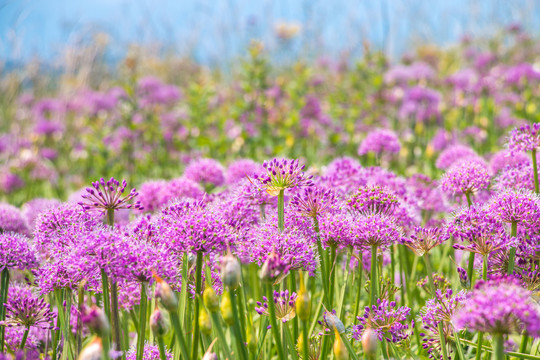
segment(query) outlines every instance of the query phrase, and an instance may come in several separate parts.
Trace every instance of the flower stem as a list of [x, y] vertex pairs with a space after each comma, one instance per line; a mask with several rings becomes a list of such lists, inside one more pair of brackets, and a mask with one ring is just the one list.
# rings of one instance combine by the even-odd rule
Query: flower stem
[[200, 296], [202, 281], [202, 273], [203, 253], [200, 251], [197, 252], [196, 267], [196, 289], [194, 301], [194, 327], [192, 345], [191, 359], [196, 360], [198, 357], [198, 350], [200, 334], [200, 328], [198, 319], [200, 310]]
[[186, 345], [186, 341], [184, 337], [184, 333], [181, 328], [180, 321], [177, 311], [173, 311], [169, 313], [172, 325], [173, 325], [176, 340], [177, 344], [180, 348], [181, 353], [184, 359], [189, 359], [189, 355], [188, 348]]
[[101, 271], [102, 282], [103, 300], [103, 307], [108, 320], [109, 320], [109, 324], [111, 322], [110, 307], [109, 285], [108, 277], [104, 270], [102, 268]]
[[494, 360], [504, 360], [505, 357], [504, 352], [504, 342], [503, 335], [501, 334], [495, 333], [497, 334], [493, 334], [494, 344], [495, 344], [494, 351]]
[[280, 232], [284, 231], [284, 191], [285, 190], [281, 189], [278, 195], [278, 224]]
[[223, 330], [221, 322], [217, 312], [210, 312], [212, 322], [212, 326], [216, 331], [218, 336], [219, 342], [219, 344], [225, 354], [225, 358], [232, 359], [230, 350], [228, 346], [227, 339]]
[[[428, 271], [428, 279], [432, 293], [436, 298], [436, 289], [434, 284], [433, 271], [430, 259], [429, 258], [429, 254], [425, 253], [423, 257], [425, 262], [427, 273]], [[445, 335], [444, 337], [443, 325], [440, 320], [438, 324], [438, 329], [439, 337], [441, 344], [442, 355], [444, 360], [448, 360], [448, 356]]]
[[147, 299], [145, 283], [141, 282], [141, 293], [139, 311], [139, 332], [137, 338], [137, 352], [136, 359], [139, 360], [143, 359], [146, 327], [147, 303]]
[[274, 298], [272, 287], [270, 284], [266, 284], [266, 289], [270, 315], [269, 316], [271, 327], [272, 332], [274, 337], [274, 339], [278, 354], [278, 358], [281, 360], [285, 360], [281, 339], [277, 325], [275, 309]]
[[82, 348], [82, 322], [81, 315], [83, 310], [84, 300], [84, 287], [80, 285], [78, 289], [78, 295], [77, 308], [78, 310], [76, 328], [76, 343], [77, 343], [76, 353], [77, 357]]
[[329, 292], [330, 309], [334, 309], [334, 297], [335, 287], [336, 267], [337, 249], [337, 245], [332, 245], [330, 248], [330, 255], [331, 255], [330, 259], [329, 270], [328, 268], [330, 281], [329, 284]]
[[352, 249], [350, 249], [347, 256], [347, 260], [345, 268], [346, 270], [345, 281], [343, 285], [342, 286], [342, 291], [340, 297], [340, 301], [337, 313], [340, 318], [342, 318], [343, 314], [345, 295], [349, 284], [350, 268], [350, 262], [352, 255]]
[[[5, 305], [4, 305], [7, 301], [8, 290], [9, 284], [9, 271], [6, 267], [2, 271], [0, 278], [0, 321], [4, 321], [6, 313]], [[5, 330], [5, 326], [0, 324], [0, 353], [4, 353]]]
[[303, 354], [302, 359], [309, 359], [309, 328], [308, 321], [306, 320], [301, 321], [303, 329], [302, 330], [302, 337], [303, 341], [302, 352]]
[[344, 335], [340, 336], [343, 343], [344, 344], [353, 360], [358, 360], [358, 357], [353, 348], [352, 345], [346, 335], [347, 334], [342, 334]]
[[230, 290], [229, 293], [234, 319], [233, 329], [235, 334], [239, 354], [241, 359], [247, 360], [248, 357], [245, 344], [240, 326], [238, 307], [239, 306], [236, 297], [236, 290]]
[[298, 360], [298, 357], [295, 348], [295, 344], [291, 334], [291, 332], [289, 328], [288, 323], [282, 323], [281, 326], [282, 324], [283, 331], [285, 335], [285, 338], [288, 344], [288, 348], [291, 349], [290, 352], [291, 355], [293, 360]]
[[378, 294], [377, 293], [377, 282], [378, 278], [377, 273], [377, 245], [372, 245], [371, 254], [371, 275], [370, 273], [371, 279], [371, 283], [370, 300], [371, 298], [370, 304], [371, 306], [376, 305], [377, 301]]
[[478, 336], [477, 345], [477, 350], [475, 360], [480, 360], [481, 358], [482, 353], [483, 335], [484, 335], [483, 332], [480, 332]]
[[474, 282], [473, 283], [474, 269], [475, 254], [474, 252], [470, 252], [469, 258], [468, 269], [468, 276], [471, 288], [473, 288]]
[[471, 199], [471, 195], [470, 192], [466, 192], [464, 193], [465, 195], [467, 200], [468, 206], [469, 207], [471, 207], [473, 204]]
[[524, 330], [522, 333], [522, 337], [519, 350], [520, 353], [525, 353], [527, 348], [528, 338], [528, 333]]
[[102, 350], [103, 360], [109, 360], [110, 345], [109, 338], [109, 334], [105, 334], [102, 338], [101, 336], [102, 344]]
[[19, 349], [24, 349], [26, 343], [30, 328], [31, 327], [27, 326], [24, 332], [23, 337], [20, 344]]
[[167, 358], [165, 348], [164, 341], [162, 336], [157, 336], [158, 347], [159, 347], [160, 360], [167, 360]]
[[487, 279], [488, 261], [488, 255], [486, 254], [484, 255], [483, 256], [483, 266], [482, 277], [485, 282]]
[[[507, 270], [507, 274], [512, 274], [514, 270], [515, 262], [515, 257], [516, 249], [513, 245], [510, 249], [509, 254], [508, 266]], [[513, 238], [517, 236], [517, 222], [513, 221], [511, 224], [511, 237]]]
[[536, 149], [533, 149], [532, 152], [532, 160], [534, 181], [535, 191], [536, 194], [539, 194], [539, 184], [538, 173], [536, 157]]
[[115, 345], [116, 350], [122, 351], [122, 345], [121, 332], [120, 327], [121, 327], [119, 314], [118, 295], [118, 286], [116, 281], [111, 282], [111, 293], [110, 291], [111, 299], [111, 312], [113, 336], [113, 341]]
[[324, 305], [328, 308], [330, 308], [330, 304], [328, 298], [329, 295], [328, 290], [328, 280], [329, 280], [326, 276], [327, 273], [326, 270], [327, 265], [325, 259], [325, 255], [320, 237], [319, 223], [317, 217], [313, 217], [314, 225], [314, 229], [317, 235], [317, 246], [319, 258], [321, 266], [321, 276], [324, 293], [323, 291], [323, 299]]

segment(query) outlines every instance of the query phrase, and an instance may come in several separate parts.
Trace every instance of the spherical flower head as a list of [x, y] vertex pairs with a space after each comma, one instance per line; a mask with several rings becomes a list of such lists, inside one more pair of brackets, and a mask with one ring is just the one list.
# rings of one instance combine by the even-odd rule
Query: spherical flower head
[[19, 209], [9, 204], [5, 203], [0, 203], [0, 232], [13, 232], [25, 235], [29, 235], [29, 230], [28, 225], [24, 217]]
[[[296, 315], [296, 310], [295, 310], [297, 294], [294, 291], [291, 295], [287, 289], [283, 291], [274, 291], [273, 295], [273, 299], [269, 300], [274, 302], [275, 309], [276, 313], [275, 314], [276, 318], [284, 323], [288, 321], [293, 319]], [[270, 313], [268, 309], [268, 301], [267, 297], [263, 296], [263, 302], [257, 302], [257, 307], [254, 308], [259, 315], [270, 316]]]
[[514, 224], [522, 223], [531, 224], [535, 222], [540, 214], [540, 197], [531, 191], [525, 190], [503, 190], [492, 197], [486, 206], [497, 218], [506, 223], [516, 223]]
[[250, 159], [240, 159], [233, 162], [228, 166], [226, 174], [226, 180], [227, 184], [232, 184], [237, 183], [241, 181], [254, 174], [259, 173], [263, 170], [260, 164]]
[[347, 202], [347, 204], [350, 210], [359, 214], [367, 216], [375, 214], [388, 216], [394, 214], [399, 206], [399, 200], [395, 195], [379, 186], [367, 186], [359, 188], [357, 193], [350, 198]]
[[[21, 354], [22, 353], [17, 353], [23, 338], [26, 329], [22, 327], [5, 327], [5, 343], [7, 350], [17, 354]], [[39, 353], [37, 353], [39, 347], [43, 342], [37, 335], [41, 335], [40, 332], [44, 330], [35, 328], [31, 328], [27, 337], [25, 345], [26, 359], [39, 359]], [[6, 354], [5, 355], [0, 353], [0, 360], [10, 360], [19, 359], [19, 358], [11, 357]], [[31, 352], [36, 351], [35, 355]], [[33, 355], [36, 357], [31, 357]], [[20, 358], [24, 359], [24, 357]]]
[[126, 209], [133, 208], [141, 210], [144, 209], [139, 202], [131, 203], [131, 202], [138, 194], [136, 189], [132, 189], [128, 195], [124, 195], [124, 192], [127, 186], [126, 180], [123, 180], [121, 184], [116, 179], [112, 178], [106, 181], [102, 178], [98, 181], [92, 183], [92, 188], [86, 188], [86, 194], [82, 195], [83, 201], [78, 203], [86, 210], [100, 210], [104, 211]]
[[515, 152], [513, 153], [509, 150], [501, 150], [493, 155], [490, 161], [490, 167], [491, 171], [495, 174], [509, 166], [524, 165], [528, 165], [532, 162], [530, 156], [525, 153], [521, 152]]
[[344, 196], [358, 189], [359, 186], [366, 186], [366, 180], [361, 174], [362, 167], [357, 160], [349, 157], [342, 157], [335, 159], [328, 165], [323, 174], [317, 181], [319, 185], [333, 190], [337, 194]]
[[471, 194], [488, 187], [490, 183], [490, 177], [487, 166], [477, 161], [470, 161], [464, 160], [454, 165], [445, 173], [441, 179], [441, 185], [444, 192], [455, 194], [455, 193], [462, 194]]
[[158, 180], [156, 181], [150, 181], [143, 183], [139, 189], [138, 199], [141, 205], [144, 209], [144, 211], [151, 212], [155, 211], [165, 204], [161, 200], [160, 195], [163, 190], [166, 186], [167, 182], [163, 180]]
[[187, 166], [184, 172], [184, 177], [194, 181], [200, 184], [205, 188], [213, 187], [217, 187], [223, 185], [225, 181], [225, 171], [222, 165], [217, 161], [213, 159], [204, 158], [192, 162]]
[[377, 304], [370, 307], [366, 307], [363, 315], [356, 318], [360, 321], [360, 324], [353, 326], [353, 337], [358, 340], [362, 338], [363, 332], [368, 328], [374, 331], [380, 341], [386, 340], [395, 343], [399, 343], [406, 340], [411, 334], [409, 328], [414, 328], [414, 325], [409, 326], [406, 321], [411, 309], [407, 307], [398, 307], [394, 301], [390, 302], [384, 298], [384, 300], [378, 299]]
[[50, 308], [50, 306], [45, 300], [34, 295], [29, 291], [23, 288], [24, 289], [17, 289], [8, 294], [8, 299], [5, 305], [6, 309], [6, 320], [1, 323], [7, 327], [18, 327], [18, 326], [27, 328], [31, 327], [35, 327], [48, 330], [54, 329], [54, 326], [51, 325], [56, 317]]
[[354, 245], [357, 249], [363, 249], [370, 248], [374, 246], [384, 249], [394, 243], [399, 242], [403, 235], [402, 230], [391, 217], [376, 214], [378, 215], [363, 216], [359, 216], [356, 218], [358, 226], [358, 236]]
[[262, 175], [255, 174], [252, 179], [259, 184], [263, 188], [272, 196], [277, 196], [281, 190], [284, 190], [299, 187], [308, 187], [313, 185], [312, 176], [306, 176], [304, 172], [305, 165], [300, 165], [299, 160], [278, 159], [274, 158], [273, 160], [264, 162], [263, 166], [265, 173]]
[[540, 146], [540, 123], [536, 123], [532, 124], [526, 124], [512, 130], [509, 137], [507, 145], [509, 150], [514, 153], [515, 152], [527, 152], [535, 150]]
[[158, 194], [158, 199], [160, 207], [165, 205], [174, 200], [184, 198], [199, 199], [203, 198], [204, 194], [203, 188], [196, 182], [190, 179], [184, 177], [180, 177], [169, 181], [161, 188]]
[[540, 336], [540, 310], [531, 297], [531, 292], [523, 288], [514, 281], [506, 278], [499, 278], [484, 282], [480, 281], [476, 286], [474, 290], [469, 293], [460, 310], [455, 314], [453, 321], [458, 328], [466, 328], [470, 330], [493, 334], [507, 334], [520, 333], [524, 329], [532, 336], [536, 337]]
[[61, 202], [59, 200], [55, 199], [36, 198], [22, 205], [22, 215], [25, 217], [26, 221], [32, 231], [34, 228], [35, 222], [38, 216], [43, 212], [49, 209], [54, 208], [60, 206]]
[[334, 246], [338, 246], [339, 248], [352, 247], [360, 241], [361, 232], [364, 228], [358, 224], [354, 216], [343, 211], [328, 213], [319, 218], [319, 235], [321, 240], [326, 247]]
[[436, 167], [440, 169], [447, 169], [451, 167], [455, 162], [470, 158], [480, 158], [474, 150], [467, 146], [458, 144], [453, 146], [446, 149], [441, 153], [437, 159], [436, 163]]
[[358, 155], [364, 155], [370, 152], [372, 152], [378, 155], [385, 153], [391, 154], [392, 153], [397, 153], [400, 151], [401, 145], [398, 138], [396, 133], [394, 131], [385, 129], [376, 129], [378, 130], [371, 131], [361, 143], [358, 149]]
[[9, 194], [14, 191], [21, 188], [25, 185], [24, 181], [17, 175], [12, 173], [6, 169], [1, 169], [0, 180], [0, 192], [7, 194]]
[[[142, 356], [142, 360], [161, 360], [158, 346], [152, 345], [148, 343], [145, 343], [143, 352]], [[127, 352], [126, 356], [126, 360], [137, 360], [137, 351], [134, 347]], [[173, 355], [171, 351], [166, 349], [165, 354], [167, 360], [173, 360]]]
[[313, 186], [302, 189], [300, 192], [294, 195], [290, 203], [297, 211], [303, 215], [314, 218], [324, 214], [332, 209], [332, 207], [336, 205], [336, 198], [332, 190], [317, 187]]
[[509, 189], [515, 189], [513, 190], [524, 189], [534, 191], [535, 188], [534, 183], [534, 170], [532, 164], [527, 165], [523, 164], [518, 164], [516, 165], [508, 166], [501, 170], [495, 179], [493, 188], [498, 191]]
[[445, 230], [441, 228], [430, 228], [416, 227], [413, 234], [410, 237], [402, 239], [402, 244], [406, 245], [410, 249], [418, 256], [422, 256], [428, 253], [435, 247], [443, 243], [448, 240], [449, 236]]
[[0, 270], [7, 269], [9, 270], [14, 269], [19, 269], [21, 270], [34, 268], [38, 266], [38, 263], [34, 247], [30, 245], [30, 240], [26, 237], [22, 235], [14, 233], [0, 233]]

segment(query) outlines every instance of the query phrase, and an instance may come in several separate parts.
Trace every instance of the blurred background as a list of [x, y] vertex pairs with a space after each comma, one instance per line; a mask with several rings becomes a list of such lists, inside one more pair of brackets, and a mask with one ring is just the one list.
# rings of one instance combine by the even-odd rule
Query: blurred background
[[106, 55], [109, 61], [120, 60], [133, 44], [152, 47], [163, 54], [174, 54], [191, 58], [201, 64], [226, 68], [244, 53], [252, 39], [261, 40], [276, 61], [290, 61], [300, 56], [311, 58], [321, 56], [357, 56], [363, 52], [363, 44], [367, 43], [393, 57], [409, 52], [414, 46], [428, 42], [444, 46], [455, 42], [465, 35], [478, 37], [489, 36], [502, 27], [518, 23], [529, 32], [538, 32], [540, 28], [540, 0], [384, 0], [372, 1], [338, 0], [331, 1], [319, 0], [183, 0], [105, 0], [83, 1], [59, 0], [0, 0], [0, 58], [12, 67], [35, 57], [48, 62], [58, 60], [69, 47], [76, 47], [99, 39], [108, 43]]

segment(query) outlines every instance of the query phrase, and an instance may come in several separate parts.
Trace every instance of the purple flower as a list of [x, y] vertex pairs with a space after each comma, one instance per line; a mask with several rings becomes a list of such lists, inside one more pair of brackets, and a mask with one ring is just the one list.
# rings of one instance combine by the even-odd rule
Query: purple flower
[[467, 299], [463, 303], [463, 307], [455, 314], [453, 321], [458, 328], [465, 328], [476, 331], [494, 334], [506, 334], [519, 333], [524, 329], [532, 336], [536, 337], [540, 336], [540, 311], [531, 297], [531, 292], [523, 288], [510, 279], [500, 278], [485, 282], [481, 281], [477, 284], [474, 290], [468, 294]]
[[365, 249], [373, 246], [384, 249], [394, 243], [398, 242], [402, 237], [402, 231], [392, 218], [384, 215], [377, 214], [377, 215], [364, 216], [362, 215], [355, 218], [358, 226], [358, 236], [354, 245], [360, 249]]
[[237, 183], [249, 176], [251, 176], [257, 173], [260, 173], [263, 169], [260, 164], [250, 159], [240, 159], [233, 162], [228, 166], [226, 174], [226, 180], [227, 184], [232, 184]]
[[379, 186], [368, 186], [359, 188], [357, 193], [350, 198], [347, 202], [347, 205], [350, 210], [361, 215], [369, 216], [374, 214], [390, 216], [394, 214], [399, 206], [399, 200], [395, 195]]
[[361, 233], [364, 229], [356, 220], [353, 216], [342, 211], [338, 212], [328, 213], [320, 217], [319, 222], [319, 232], [322, 243], [327, 247], [336, 245], [342, 248], [349, 246], [354, 246], [360, 242]]
[[448, 240], [449, 236], [446, 231], [440, 228], [428, 228], [416, 227], [413, 234], [408, 238], [403, 238], [402, 243], [412, 250], [416, 255], [421, 256], [428, 253], [435, 247], [443, 243]]
[[494, 189], [500, 191], [508, 189], [512, 189], [516, 190], [523, 189], [534, 191], [534, 178], [533, 176], [534, 172], [532, 164], [527, 165], [523, 164], [508, 166], [501, 171], [497, 176], [494, 181]]
[[213, 159], [205, 158], [191, 162], [184, 171], [184, 177], [201, 184], [206, 189], [223, 185], [225, 181], [225, 175], [223, 166], [220, 163]]
[[35, 222], [40, 214], [49, 209], [57, 207], [61, 204], [59, 200], [53, 199], [36, 198], [22, 205], [22, 215], [25, 217], [26, 221], [32, 231], [34, 228]]
[[[144, 346], [144, 350], [142, 356], [142, 360], [161, 360], [158, 346], [152, 345], [147, 342]], [[134, 347], [126, 353], [126, 360], [137, 360], [137, 351]], [[173, 359], [173, 355], [171, 351], [166, 349], [165, 351], [166, 359], [171, 360]]]
[[305, 216], [314, 218], [324, 214], [329, 211], [336, 203], [336, 199], [332, 190], [316, 187], [308, 187], [301, 190], [299, 193], [295, 194], [290, 203], [296, 211]]
[[386, 340], [395, 343], [400, 343], [408, 339], [411, 334], [414, 327], [414, 322], [410, 325], [406, 323], [407, 318], [410, 313], [411, 309], [407, 307], [396, 307], [396, 303], [392, 301], [377, 299], [377, 305], [365, 308], [364, 316], [356, 316], [361, 324], [353, 326], [353, 337], [358, 340], [362, 339], [362, 334], [366, 329], [370, 329], [374, 331], [380, 341]]
[[494, 195], [486, 205], [486, 208], [490, 210], [497, 218], [506, 223], [513, 224], [524, 223], [527, 225], [531, 225], [536, 222], [540, 213], [540, 197], [531, 191], [525, 190], [520, 190], [516, 191], [512, 190], [504, 190]]
[[360, 186], [366, 186], [366, 181], [363, 176], [361, 176], [362, 167], [358, 161], [349, 157], [341, 157], [333, 160], [327, 167], [323, 175], [318, 180], [318, 185], [331, 189], [337, 194], [344, 196], [351, 192], [356, 190]]
[[522, 126], [518, 128], [513, 129], [510, 134], [507, 145], [509, 150], [513, 153], [518, 152], [527, 152], [535, 150], [540, 146], [540, 123], [535, 123], [531, 125], [527, 124]]
[[169, 181], [161, 188], [158, 195], [158, 199], [160, 207], [165, 205], [171, 201], [178, 199], [186, 198], [197, 199], [201, 199], [204, 195], [204, 191], [198, 183], [194, 181], [184, 177], [180, 177]]
[[1, 169], [0, 180], [0, 192], [8, 194], [18, 189], [22, 188], [25, 184], [23, 180], [17, 175], [10, 172], [6, 169]]
[[433, 118], [438, 117], [440, 113], [439, 106], [441, 99], [441, 94], [435, 90], [421, 86], [414, 86], [405, 90], [405, 95], [398, 115], [401, 120], [406, 120], [412, 117], [413, 118], [420, 122], [425, 122]]
[[376, 129], [378, 130], [371, 131], [362, 142], [359, 147], [357, 151], [359, 155], [365, 155], [370, 152], [372, 152], [378, 155], [385, 153], [398, 153], [401, 147], [399, 140], [396, 133], [391, 130], [383, 129]]
[[112, 178], [106, 182], [102, 177], [99, 181], [92, 183], [93, 188], [87, 188], [86, 190], [87, 194], [82, 195], [84, 200], [79, 203], [85, 210], [100, 209], [104, 211], [113, 210], [128, 209], [132, 207], [136, 209], [142, 210], [140, 203], [131, 204], [130, 201], [135, 198], [138, 194], [135, 189], [132, 189], [128, 195], [123, 195], [127, 184], [126, 180], [123, 180], [121, 185], [116, 179]]
[[306, 176], [304, 172], [305, 165], [300, 165], [299, 160], [275, 159], [263, 162], [263, 167], [266, 173], [262, 175], [255, 174], [252, 179], [270, 194], [276, 197], [281, 190], [290, 189], [298, 187], [308, 187], [313, 185], [312, 176]]
[[512, 152], [508, 150], [503, 150], [494, 154], [490, 161], [490, 165], [491, 171], [495, 174], [503, 170], [509, 166], [523, 165], [527, 165], [531, 163], [530, 157], [522, 152]]
[[0, 203], [0, 232], [13, 232], [25, 235], [29, 235], [29, 231], [28, 226], [24, 217], [19, 209], [9, 204], [5, 203]]
[[50, 330], [55, 328], [51, 325], [56, 316], [54, 314], [51, 310], [49, 305], [44, 299], [40, 299], [32, 294], [31, 292], [22, 290], [17, 292], [16, 296], [13, 292], [8, 296], [8, 300], [5, 305], [6, 311], [6, 320], [1, 324], [7, 327], [22, 327], [26, 328], [35, 327]]
[[469, 158], [479, 158], [479, 157], [474, 150], [467, 146], [458, 144], [453, 146], [446, 149], [441, 153], [437, 159], [436, 163], [436, 167], [440, 169], [447, 169], [451, 167], [454, 163], [458, 161], [462, 161]]
[[450, 167], [440, 180], [443, 191], [454, 194], [471, 194], [488, 187], [490, 183], [490, 177], [487, 166], [481, 162], [464, 160], [457, 163]]
[[149, 181], [142, 184], [139, 189], [138, 196], [139, 201], [144, 210], [150, 212], [156, 211], [164, 205], [160, 195], [163, 191], [166, 186], [167, 182], [163, 180], [158, 180], [156, 181]]
[[[294, 318], [296, 314], [295, 310], [297, 294], [294, 291], [291, 295], [288, 290], [278, 292], [280, 291], [274, 291], [273, 295], [273, 299], [269, 300], [274, 302], [275, 309], [276, 313], [275, 314], [276, 318], [284, 323]], [[255, 307], [255, 310], [259, 315], [270, 316], [268, 308], [268, 299], [263, 295], [263, 302], [258, 302], [256, 303], [258, 307]]]
[[19, 269], [21, 270], [35, 268], [38, 264], [35, 251], [28, 238], [22, 235], [14, 233], [0, 233], [0, 269], [2, 270], [7, 268], [8, 270], [15, 269]]

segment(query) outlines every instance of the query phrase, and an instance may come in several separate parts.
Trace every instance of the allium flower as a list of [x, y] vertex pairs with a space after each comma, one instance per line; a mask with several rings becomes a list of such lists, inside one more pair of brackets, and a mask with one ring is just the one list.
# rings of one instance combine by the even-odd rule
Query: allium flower
[[451, 193], [471, 194], [488, 187], [490, 183], [490, 176], [487, 167], [482, 163], [475, 161], [461, 161], [454, 165], [445, 173], [441, 179], [441, 183], [443, 191]]
[[383, 129], [377, 129], [368, 133], [367, 137], [363, 140], [358, 149], [358, 155], [364, 155], [370, 152], [372, 152], [378, 155], [384, 153], [397, 153], [400, 151], [401, 145], [398, 138], [396, 133], [391, 130]]
[[436, 167], [440, 169], [447, 169], [451, 167], [454, 163], [458, 161], [462, 161], [468, 159], [478, 159], [479, 157], [475, 151], [468, 146], [460, 145], [458, 144], [448, 148], [443, 151], [439, 156], [436, 162]]
[[35, 222], [38, 216], [43, 212], [49, 209], [54, 208], [60, 206], [61, 202], [59, 200], [55, 199], [36, 198], [22, 205], [22, 215], [25, 217], [26, 221], [32, 231], [34, 228]]
[[[295, 293], [290, 294], [288, 290], [280, 292], [275, 290], [273, 294], [273, 299], [271, 299], [275, 305], [275, 314], [276, 318], [284, 323], [294, 318], [296, 314], [295, 309], [296, 300], [297, 294]], [[256, 312], [261, 315], [270, 316], [268, 308], [268, 301], [267, 297], [263, 296], [263, 302], [257, 302], [257, 307], [255, 307]]]
[[323, 175], [318, 180], [318, 185], [331, 189], [340, 195], [345, 195], [353, 191], [357, 190], [359, 186], [366, 186], [366, 181], [364, 177], [360, 175], [362, 168], [358, 161], [349, 157], [341, 157], [333, 160], [327, 167]]
[[22, 270], [37, 267], [38, 263], [35, 250], [30, 244], [30, 240], [25, 236], [14, 233], [0, 233], [0, 270], [6, 269], [18, 269]]
[[509, 137], [507, 146], [512, 153], [517, 152], [527, 152], [535, 150], [540, 146], [540, 123], [535, 123], [531, 125], [527, 124], [520, 127], [512, 130]]
[[[22, 327], [5, 327], [5, 344], [8, 350], [15, 353], [19, 349], [26, 329]], [[35, 351], [39, 349], [39, 345], [42, 343], [41, 339], [36, 336], [36, 332], [44, 331], [36, 328], [31, 328], [26, 341], [25, 345], [26, 359], [32, 359], [29, 351]], [[7, 353], [5, 358], [1, 356], [4, 356], [0, 352], [0, 360], [14, 360], [18, 358], [12, 357], [8, 357]], [[39, 354], [35, 354], [35, 359], [39, 359]]]
[[314, 218], [324, 214], [329, 211], [336, 203], [336, 199], [332, 190], [328, 190], [316, 187], [309, 187], [301, 190], [300, 193], [294, 195], [294, 196], [290, 203], [296, 210], [303, 215]]
[[517, 152], [513, 153], [508, 150], [503, 150], [494, 154], [490, 161], [490, 165], [491, 171], [495, 174], [509, 166], [524, 165], [530, 165], [531, 161], [530, 157], [526, 154], [522, 152]]
[[191, 180], [201, 184], [204, 188], [213, 187], [217, 187], [223, 185], [225, 181], [225, 177], [224, 170], [223, 166], [217, 161], [213, 159], [205, 158], [191, 162], [187, 167], [184, 172], [184, 177]]
[[263, 188], [271, 195], [276, 196], [282, 190], [300, 187], [307, 187], [313, 185], [312, 176], [306, 176], [304, 172], [305, 165], [300, 166], [299, 160], [275, 159], [263, 162], [263, 167], [265, 171], [264, 175], [255, 174], [252, 179]]
[[54, 313], [51, 311], [50, 306], [44, 299], [40, 299], [24, 289], [19, 289], [15, 288], [8, 296], [7, 304], [5, 304], [6, 314], [6, 319], [2, 324], [8, 327], [15, 327], [19, 326], [27, 328], [34, 327], [50, 330], [55, 328], [51, 325], [55, 317]]
[[87, 194], [82, 195], [84, 200], [79, 203], [85, 210], [100, 209], [104, 211], [113, 210], [128, 209], [132, 207], [141, 210], [143, 209], [139, 202], [132, 204], [129, 202], [138, 195], [136, 189], [132, 189], [129, 194], [124, 196], [123, 194], [127, 185], [126, 180], [123, 180], [121, 185], [116, 179], [112, 178], [105, 182], [106, 181], [102, 178], [98, 181], [92, 183], [93, 189], [91, 187], [86, 189]]
[[260, 173], [263, 169], [260, 164], [250, 159], [239, 159], [230, 164], [227, 169], [226, 176], [226, 182], [229, 184], [233, 184], [245, 179], [248, 176], [252, 176], [253, 174]]
[[378, 186], [360, 187], [357, 193], [350, 198], [347, 203], [348, 207], [353, 211], [363, 215], [368, 216], [373, 214], [389, 216], [390, 215], [394, 215], [394, 213], [399, 206], [399, 200], [395, 195]]
[[413, 234], [408, 238], [403, 238], [402, 243], [412, 250], [416, 255], [421, 256], [428, 253], [432, 249], [448, 240], [449, 236], [446, 231], [440, 228], [428, 228], [416, 227]]
[[[143, 352], [142, 356], [142, 360], [161, 360], [158, 346], [152, 345], [145, 343]], [[137, 360], [137, 351], [134, 347], [127, 352], [126, 356], [126, 360]], [[173, 355], [171, 351], [166, 349], [166, 360], [173, 360]]]
[[25, 235], [29, 235], [29, 231], [28, 226], [25, 219], [19, 209], [9, 204], [5, 203], [0, 203], [0, 232], [13, 232]]
[[499, 172], [499, 173], [495, 179], [493, 188], [498, 191], [504, 191], [502, 190], [512, 189], [516, 190], [523, 189], [534, 191], [534, 170], [532, 165], [517, 164], [519, 165], [508, 166]]
[[368, 328], [374, 331], [380, 341], [386, 340], [395, 343], [399, 343], [407, 339], [411, 334], [410, 329], [414, 329], [414, 321], [411, 326], [405, 322], [409, 314], [411, 309], [407, 307], [400, 307], [396, 308], [396, 303], [392, 301], [378, 299], [377, 304], [366, 308], [363, 316], [356, 317], [361, 323], [358, 325], [353, 326], [353, 337], [358, 340], [361, 339], [363, 332]]
[[17, 175], [12, 173], [8, 169], [0, 169], [1, 173], [0, 174], [0, 192], [8, 194], [18, 189], [22, 188], [25, 184], [23, 180]]
[[469, 293], [460, 310], [455, 314], [453, 321], [458, 328], [466, 328], [470, 330], [494, 334], [506, 334], [519, 333], [523, 330], [536, 337], [540, 336], [540, 312], [538, 306], [531, 298], [531, 292], [523, 288], [510, 279], [500, 278], [485, 282], [481, 281], [475, 286], [475, 290]]
[[454, 296], [452, 289], [448, 289], [444, 292], [437, 290], [435, 298], [428, 300], [426, 304], [420, 311], [420, 317], [425, 331], [419, 335], [423, 338], [423, 348], [427, 350], [429, 357], [433, 359], [442, 358], [442, 351], [438, 328], [439, 324], [442, 323], [442, 327], [443, 335], [446, 339], [447, 353], [452, 352], [451, 340], [450, 337], [454, 332], [452, 322], [455, 312], [459, 309], [467, 294], [463, 290]]
[[202, 187], [196, 182], [190, 179], [184, 177], [180, 177], [169, 181], [162, 187], [158, 195], [160, 207], [168, 203], [173, 200], [178, 199], [184, 198], [201, 199], [204, 195], [204, 191]]
[[400, 227], [396, 225], [395, 221], [390, 217], [382, 215], [372, 215], [370, 216], [360, 216], [356, 218], [359, 227], [358, 232], [359, 235], [355, 244], [354, 244], [356, 248], [363, 249], [375, 246], [383, 249], [392, 244], [399, 241], [402, 237], [402, 231]]
[[525, 190], [519, 190], [515, 191], [511, 190], [504, 190], [494, 195], [490, 200], [486, 206], [493, 214], [503, 222], [512, 224], [525, 223], [530, 224], [535, 221], [540, 213], [540, 197], [531, 191]]
[[336, 245], [342, 248], [349, 246], [353, 246], [359, 242], [360, 242], [361, 232], [365, 229], [360, 226], [356, 220], [352, 215], [342, 212], [337, 212], [335, 213], [328, 213], [322, 216], [319, 221], [319, 232], [322, 243], [327, 247]]
[[162, 180], [155, 181], [149, 181], [142, 184], [139, 190], [138, 198], [141, 205], [145, 211], [152, 212], [159, 209], [160, 207], [164, 205], [160, 196], [161, 193], [166, 186], [166, 181]]

